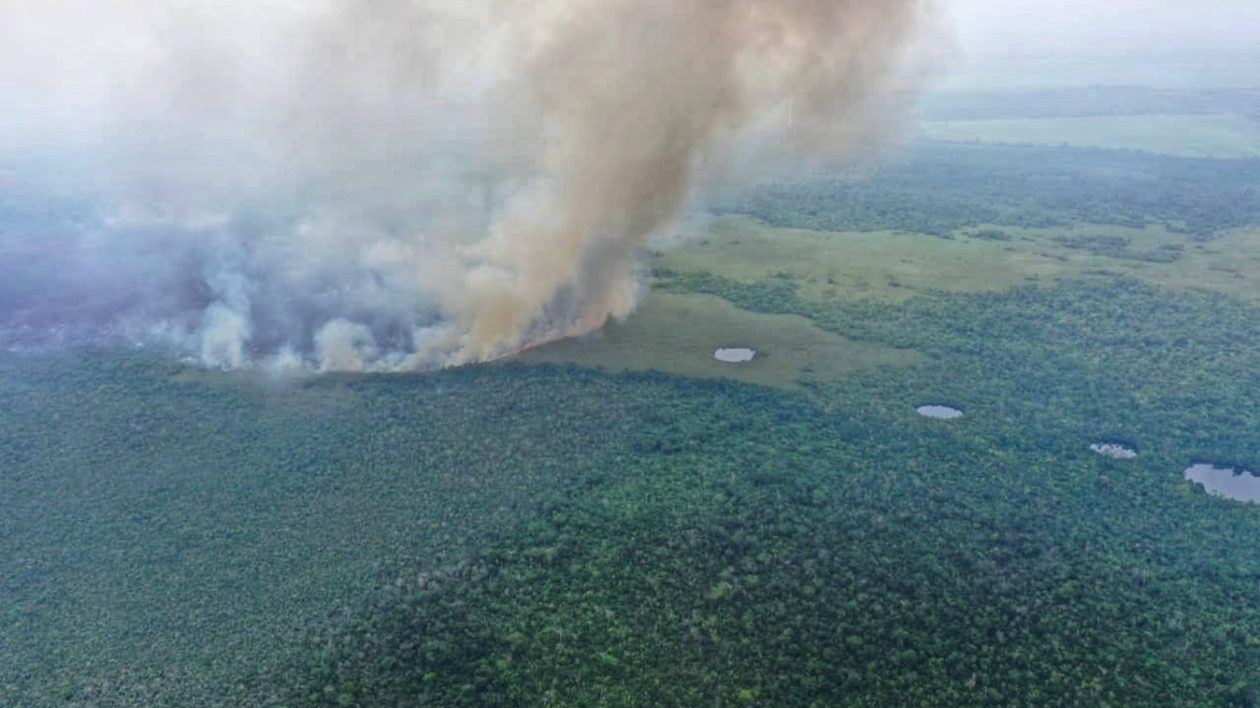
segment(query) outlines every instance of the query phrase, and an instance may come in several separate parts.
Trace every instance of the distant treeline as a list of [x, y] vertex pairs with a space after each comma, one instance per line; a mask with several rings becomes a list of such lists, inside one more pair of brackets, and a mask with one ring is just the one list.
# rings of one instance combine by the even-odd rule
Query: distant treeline
[[1246, 89], [1170, 90], [1131, 86], [1097, 86], [1013, 91], [930, 92], [921, 102], [922, 116], [928, 120], [965, 120], [1084, 117], [1129, 115], [1229, 113], [1260, 117], [1260, 90]]
[[945, 235], [966, 227], [988, 224], [1028, 227], [1048, 227], [1078, 222], [1138, 227], [1157, 222], [1206, 240], [1223, 230], [1260, 223], [1260, 160], [1222, 160], [1175, 157], [1130, 151], [1022, 146], [945, 145], [928, 143], [913, 148], [898, 165], [868, 176], [814, 174], [772, 185], [720, 204], [719, 212], [748, 214], [776, 226], [826, 230], [899, 230]]

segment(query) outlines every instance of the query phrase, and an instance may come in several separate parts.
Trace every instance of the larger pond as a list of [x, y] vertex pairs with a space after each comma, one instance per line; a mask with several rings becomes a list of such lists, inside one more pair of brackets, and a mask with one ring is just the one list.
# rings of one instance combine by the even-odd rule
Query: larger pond
[[1248, 471], [1222, 467], [1205, 463], [1197, 463], [1185, 470], [1185, 478], [1202, 485], [1209, 494], [1245, 502], [1260, 503], [1260, 477]]
[[715, 351], [714, 356], [717, 360], [727, 363], [745, 363], [753, 360], [756, 354], [755, 350], [748, 348], [722, 348]]

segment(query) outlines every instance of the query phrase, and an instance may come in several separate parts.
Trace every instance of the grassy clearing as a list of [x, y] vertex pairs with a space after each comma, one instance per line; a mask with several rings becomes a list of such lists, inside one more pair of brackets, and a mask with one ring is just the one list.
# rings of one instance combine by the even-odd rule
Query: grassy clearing
[[1110, 149], [1127, 149], [1189, 157], [1240, 158], [1260, 156], [1260, 125], [1237, 116], [1219, 114], [1215, 115], [1178, 115], [1104, 116], [1020, 119], [934, 121], [922, 124], [927, 137], [938, 141], [1086, 147]]
[[[920, 360], [913, 352], [853, 341], [819, 329], [802, 316], [755, 313], [740, 309], [720, 298], [707, 295], [654, 292], [627, 322], [608, 326], [598, 334], [582, 339], [557, 342], [522, 353], [513, 360], [528, 362], [570, 363], [616, 371], [653, 369], [701, 378], [730, 378], [746, 382], [785, 388], [795, 388], [803, 382], [835, 381], [857, 370], [883, 365], [908, 365]], [[749, 347], [758, 351], [754, 361], [742, 364], [726, 364], [713, 358], [715, 349], [732, 346]]]
[[728, 218], [717, 221], [708, 236], [657, 256], [655, 267], [682, 273], [705, 272], [749, 285], [775, 276], [793, 279], [802, 297], [818, 302], [839, 298], [898, 302], [926, 292], [991, 292], [1031, 283], [1049, 284], [1073, 277], [1127, 275], [1175, 289], [1201, 288], [1260, 301], [1260, 258], [1254, 245], [1260, 241], [1260, 229], [1231, 230], [1206, 244], [1156, 225], [1141, 229], [1107, 225], [1082, 224], [1056, 228], [978, 227], [959, 230], [952, 239], [902, 232], [828, 232], [776, 228], [748, 218]]
[[772, 277], [788, 277], [798, 282], [803, 296], [815, 300], [837, 298], [867, 298], [890, 301], [903, 300], [922, 290], [933, 289], [967, 291], [1004, 289], [1020, 283], [1029, 275], [1052, 275], [1058, 267], [1052, 260], [1030, 256], [1017, 259], [1008, 244], [990, 241], [960, 242], [923, 235], [883, 231], [839, 233], [775, 228], [750, 219], [736, 218], [719, 220], [708, 237], [657, 257], [655, 266], [679, 272], [706, 272], [748, 284]]
[[1140, 275], [1150, 282], [1175, 289], [1201, 289], [1222, 292], [1256, 302], [1260, 302], [1260, 244], [1260, 228], [1232, 229], [1213, 241], [1187, 247], [1186, 256], [1178, 261], [1158, 268], [1144, 268]]

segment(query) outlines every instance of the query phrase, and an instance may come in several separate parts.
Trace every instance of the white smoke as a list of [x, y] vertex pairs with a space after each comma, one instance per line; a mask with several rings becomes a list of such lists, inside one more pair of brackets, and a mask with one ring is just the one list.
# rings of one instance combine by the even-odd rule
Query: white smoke
[[[216, 368], [259, 364], [324, 371], [418, 369], [492, 359], [543, 341], [587, 332], [630, 314], [639, 294], [635, 263], [646, 243], [666, 230], [702, 189], [740, 181], [732, 168], [843, 154], [878, 134], [887, 117], [872, 114], [871, 101], [904, 66], [902, 50], [929, 13], [923, 0], [458, 0], [331, 0], [283, 3], [106, 1], [87, 12], [68, 0], [17, 1], [0, 9], [0, 91], [32, 98], [26, 110], [0, 120], [0, 154], [16, 164], [35, 153], [69, 152], [81, 159], [71, 180], [92, 206], [50, 249], [47, 225], [22, 222], [0, 234], [0, 275], [22, 276], [32, 286], [0, 291], [0, 335], [14, 340], [55, 331], [166, 342]], [[44, 265], [33, 269], [13, 254], [37, 255]], [[12, 201], [37, 198], [16, 189]]]

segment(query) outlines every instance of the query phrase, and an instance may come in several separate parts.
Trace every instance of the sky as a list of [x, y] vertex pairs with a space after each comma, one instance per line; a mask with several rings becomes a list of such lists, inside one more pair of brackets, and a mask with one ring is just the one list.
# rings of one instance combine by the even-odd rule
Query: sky
[[1173, 54], [1252, 51], [1260, 53], [1260, 0], [1200, 0], [1177, 2], [1170, 0], [946, 0], [945, 4], [962, 50], [969, 56], [1015, 56], [1066, 55], [1087, 56]]
[[[0, 0], [0, 95], [20, 97], [25, 110], [0, 112], [0, 143], [13, 138], [18, 119], [27, 136], [34, 127], [28, 116], [34, 115], [64, 136], [73, 129], [90, 130], [83, 117], [99, 113], [101, 96], [111, 90], [120, 70], [154, 52], [153, 37], [180, 37], [175, 24], [192, 16], [200, 27], [231, 16], [235, 41], [248, 44], [266, 35], [267, 25], [294, 12], [309, 12], [328, 0], [212, 3], [202, 0], [107, 0]], [[1260, 0], [937, 0], [964, 63], [972, 65], [996, 58], [1053, 56], [1083, 58], [1133, 58], [1143, 56], [1250, 51], [1260, 53]], [[209, 7], [229, 8], [231, 12], [208, 13]]]

